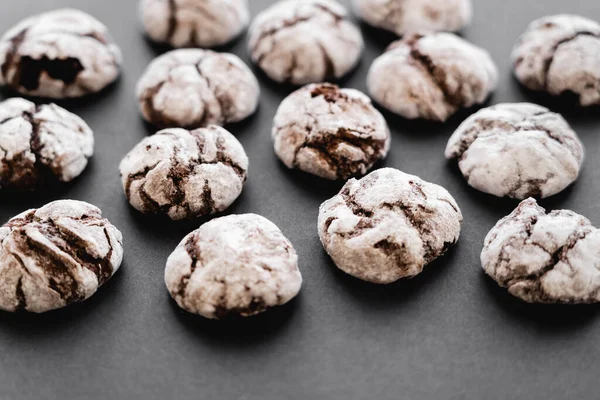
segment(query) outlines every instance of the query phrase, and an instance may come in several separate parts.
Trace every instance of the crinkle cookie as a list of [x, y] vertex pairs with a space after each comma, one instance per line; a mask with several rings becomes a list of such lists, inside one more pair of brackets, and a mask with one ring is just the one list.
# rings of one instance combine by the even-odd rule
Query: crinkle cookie
[[122, 234], [107, 220], [102, 218], [101, 211], [96, 207], [85, 202], [70, 200], [60, 200], [48, 204], [38, 209], [29, 210], [17, 215], [0, 228], [0, 309], [12, 312], [24, 310], [31, 312], [40, 313], [64, 307], [71, 304], [85, 300], [94, 294], [120, 267], [123, 255]]
[[512, 53], [515, 74], [518, 80], [529, 89], [537, 91], [544, 91], [556, 96], [567, 93], [576, 95], [581, 106], [600, 105], [600, 24], [586, 18], [574, 15], [563, 14], [545, 17], [532, 22], [525, 33], [520, 37]]
[[555, 194], [563, 190], [577, 179], [584, 157], [584, 148], [577, 135], [562, 116], [537, 105], [526, 103], [500, 104], [481, 110], [470, 117], [460, 126], [448, 142], [445, 154], [448, 159], [458, 159], [460, 169], [470, 185], [478, 190], [500, 197], [523, 199], [532, 196], [544, 198]]
[[62, 9], [45, 13], [25, 19], [7, 32], [0, 40], [0, 84], [5, 85], [22, 94], [59, 99], [78, 97], [98, 92], [117, 79], [120, 73], [121, 55], [119, 48], [112, 41], [105, 26], [93, 17], [81, 11], [73, 9]]
[[240, 194], [247, 177], [248, 159], [242, 146], [234, 136], [223, 128], [213, 125], [206, 128], [201, 128], [191, 131], [178, 128], [166, 129], [144, 139], [125, 156], [120, 165], [121, 178], [126, 196], [132, 206], [140, 212], [148, 214], [163, 214], [174, 220], [199, 217], [222, 211], [229, 207]]
[[353, 0], [354, 10], [364, 21], [373, 26], [393, 32], [400, 36], [409, 33], [419, 31], [444, 31], [453, 32], [458, 31], [470, 23], [473, 12], [472, 0]]
[[346, 9], [335, 0], [281, 0], [259, 14], [251, 25], [249, 33], [249, 48], [252, 60], [273, 80], [298, 85], [329, 80], [344, 77], [358, 62], [363, 52], [363, 40], [360, 31], [348, 18]]
[[197, 49], [181, 49], [168, 52], [157, 58], [148, 66], [137, 85], [137, 95], [143, 117], [150, 123], [160, 127], [176, 127], [195, 128], [212, 124], [221, 125], [240, 121], [254, 113], [258, 106], [260, 91], [258, 82], [249, 68], [236, 55]]
[[248, 24], [250, 19], [248, 0], [140, 0], [140, 10], [144, 27], [150, 38], [157, 42], [170, 44], [174, 47], [213, 47], [223, 45], [231, 41], [241, 34]]
[[486, 237], [481, 259], [485, 272], [501, 286], [508, 289], [509, 293], [527, 302], [536, 303], [592, 303], [600, 301], [600, 231], [592, 226], [589, 220], [573, 211], [565, 210], [553, 211], [547, 214], [543, 208], [539, 207], [533, 198], [524, 201], [508, 216], [499, 221]]
[[318, 231], [323, 246], [339, 269], [359, 279], [380, 284], [388, 284], [403, 278], [413, 277], [421, 273], [425, 266], [445, 253], [459, 238], [462, 220], [461, 211], [452, 196], [441, 186], [423, 181], [419, 177], [407, 174], [395, 169], [385, 168], [373, 172], [360, 180], [353, 179], [347, 182], [340, 193], [321, 205], [318, 220]]
[[21, 98], [13, 98], [0, 103], [0, 188], [23, 190], [30, 190], [50, 181], [68, 182], [79, 176], [86, 166], [89, 158], [93, 155], [94, 139], [92, 131], [81, 118], [54, 104], [38, 105]]
[[368, 73], [367, 84], [370, 95], [377, 102], [389, 110], [406, 118], [413, 119], [420, 118], [443, 122], [459, 110], [483, 103], [497, 87], [498, 71], [488, 52], [451, 33], [431, 33], [429, 34], [413, 34], [391, 44], [385, 53], [374, 61]]
[[294, 92], [282, 102], [275, 116], [272, 134], [276, 154], [288, 168], [296, 168], [326, 179], [346, 179], [355, 175], [364, 175], [377, 161], [386, 157], [391, 141], [389, 129], [383, 116], [373, 107], [369, 98], [359, 91], [352, 89], [343, 89], [331, 84], [310, 84]]
[[298, 257], [294, 248], [278, 227], [264, 217], [254, 214], [242, 214], [218, 218], [204, 224], [198, 229], [185, 237], [168, 259], [165, 272], [165, 281], [169, 292], [180, 307], [189, 312], [213, 319], [219, 319], [231, 316], [251, 316], [262, 312], [272, 307], [285, 304], [297, 295], [301, 287], [302, 278], [297, 265]]

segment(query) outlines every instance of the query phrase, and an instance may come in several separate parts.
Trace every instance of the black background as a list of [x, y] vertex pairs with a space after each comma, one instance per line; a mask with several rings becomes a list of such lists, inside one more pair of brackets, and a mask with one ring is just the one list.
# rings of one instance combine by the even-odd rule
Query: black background
[[[0, 30], [4, 31], [28, 15], [63, 6], [75, 6], [105, 22], [125, 55], [122, 79], [100, 95], [82, 100], [58, 102], [85, 119], [96, 133], [96, 153], [86, 172], [75, 182], [57, 192], [20, 197], [0, 192], [0, 219], [4, 221], [23, 210], [60, 198], [80, 199], [96, 204], [125, 235], [125, 258], [121, 269], [96, 295], [84, 303], [42, 315], [14, 315], [0, 312], [0, 399], [133, 398], [266, 399], [412, 399], [597, 398], [599, 393], [600, 315], [598, 306], [535, 306], [522, 303], [495, 286], [481, 271], [479, 259], [483, 238], [496, 221], [517, 206], [515, 201], [497, 199], [469, 188], [454, 165], [445, 161], [443, 153], [448, 137], [468, 113], [463, 113], [445, 124], [411, 122], [385, 113], [394, 133], [391, 155], [382, 165], [395, 167], [446, 187], [461, 205], [465, 220], [459, 245], [441, 260], [429, 266], [420, 277], [385, 287], [363, 283], [336, 270], [322, 249], [315, 230], [319, 204], [337, 192], [342, 184], [323, 181], [284, 169], [273, 153], [269, 132], [277, 106], [291, 88], [277, 86], [259, 74], [263, 93], [258, 113], [245, 122], [229, 127], [243, 143], [250, 158], [250, 178], [241, 197], [228, 213], [258, 212], [276, 223], [296, 246], [305, 283], [299, 296], [289, 304], [245, 321], [215, 322], [181, 312], [167, 294], [162, 277], [166, 258], [185, 234], [198, 227], [201, 221], [178, 223], [144, 217], [127, 205], [118, 176], [118, 162], [140, 140], [152, 132], [140, 119], [133, 89], [147, 62], [164, 50], [148, 44], [141, 32], [135, 0], [0, 0]], [[523, 91], [511, 76], [509, 55], [514, 42], [530, 21], [543, 15], [569, 11], [600, 20], [600, 9], [596, 0], [475, 0], [475, 22], [462, 33], [469, 40], [490, 50], [500, 70], [500, 86], [490, 102], [538, 101], [564, 112], [586, 146], [587, 160], [577, 185], [541, 203], [547, 208], [571, 208], [600, 225], [600, 157], [600, 114], [597, 109], [575, 113], [553, 101]], [[365, 76], [372, 61], [393, 38], [362, 25], [367, 47], [360, 67], [340, 84], [366, 91]], [[247, 60], [245, 37], [225, 48]], [[273, 1], [251, 0], [254, 15]]]

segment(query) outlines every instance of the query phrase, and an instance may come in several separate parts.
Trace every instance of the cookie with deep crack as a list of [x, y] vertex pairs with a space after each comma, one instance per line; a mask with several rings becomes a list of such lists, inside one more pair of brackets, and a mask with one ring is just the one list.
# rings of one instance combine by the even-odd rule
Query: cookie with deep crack
[[247, 28], [250, 18], [250, 13], [248, 0], [140, 0], [140, 12], [145, 30], [151, 39], [159, 43], [166, 43], [176, 48], [193, 47], [210, 48], [227, 44], [239, 36]]
[[335, 85], [325, 83], [307, 85], [288, 96], [280, 105], [275, 116], [272, 134], [276, 154], [288, 168], [295, 168], [326, 179], [345, 179], [357, 175], [363, 175], [378, 161], [386, 157], [391, 141], [389, 129], [383, 116], [375, 109], [366, 95], [354, 89], [341, 89]]
[[459, 110], [483, 103], [497, 87], [498, 71], [488, 52], [451, 33], [429, 33], [427, 34], [411, 34], [391, 44], [383, 55], [379, 56], [373, 63], [368, 73], [367, 84], [370, 95], [378, 103], [389, 110], [406, 118], [413, 119], [419, 118], [443, 122]]
[[199, 49], [181, 49], [168, 52], [155, 59], [147, 68], [137, 84], [137, 96], [141, 112], [146, 121], [159, 127], [174, 127], [195, 128], [212, 124], [221, 125], [241, 121], [254, 113], [258, 106], [260, 91], [258, 82], [249, 68], [236, 55]]
[[248, 159], [243, 147], [233, 135], [221, 127], [213, 125], [191, 131], [179, 128], [166, 129], [144, 139], [127, 154], [120, 164], [121, 179], [127, 199], [134, 208], [143, 213], [165, 215], [174, 220], [194, 218], [216, 213], [227, 209], [240, 195], [247, 177]]
[[471, 22], [473, 11], [472, 0], [353, 0], [354, 10], [359, 17], [372, 26], [393, 32], [400, 36], [409, 33], [419, 31], [428, 31], [435, 32], [440, 31], [455, 32], [460, 30]]
[[123, 255], [122, 236], [118, 229], [102, 216], [100, 209], [85, 202], [70, 200], [60, 200], [48, 204], [38, 209], [32, 209], [17, 215], [0, 228], [0, 309], [11, 312], [22, 311], [40, 313], [64, 307], [71, 304], [85, 300], [94, 294], [120, 267]]
[[577, 135], [562, 116], [538, 105], [526, 103], [496, 105], [479, 111], [463, 122], [449, 140], [445, 153], [447, 159], [457, 159], [461, 170], [469, 185], [481, 191], [500, 197], [523, 199], [533, 196], [543, 198], [559, 193], [575, 181], [579, 174], [584, 158], [584, 148]]
[[530, 24], [526, 31], [519, 39], [512, 53], [512, 60], [516, 77], [525, 87], [535, 91], [543, 91], [555, 96], [566, 94], [574, 95], [581, 106], [600, 105], [600, 24], [592, 20], [575, 15], [562, 14], [542, 18], [534, 21]]
[[0, 103], [0, 189], [27, 190], [35, 189], [44, 184], [56, 182], [68, 182], [79, 176], [86, 166], [89, 158], [93, 155], [94, 137], [91, 129], [81, 118], [54, 104], [38, 105], [21, 98], [13, 98]]
[[44, 13], [25, 19], [9, 30], [0, 40], [0, 84], [26, 95], [59, 99], [78, 97], [98, 92], [116, 80], [120, 74], [121, 52], [108, 33], [106, 26], [88, 14], [74, 9], [62, 9]]
[[275, 81], [298, 85], [331, 80], [342, 77], [351, 71], [358, 62], [362, 54], [364, 45], [360, 30], [349, 20], [347, 10], [335, 0], [281, 0], [257, 15], [249, 30], [249, 50], [253, 62], [264, 71], [266, 75]]
[[232, 316], [251, 316], [262, 312], [272, 307], [285, 304], [297, 295], [301, 287], [302, 277], [297, 265], [298, 257], [291, 243], [272, 222], [261, 216], [254, 214], [242, 214], [218, 218], [204, 224], [198, 229], [185, 237], [168, 259], [165, 272], [165, 280], [168, 291], [180, 307], [189, 312], [213, 319], [219, 319]]
[[548, 213], [531, 198], [522, 202], [511, 214], [499, 221], [486, 237], [481, 257], [481, 261], [484, 271], [503, 288], [507, 288], [510, 294], [530, 303], [594, 303], [600, 301], [600, 231], [591, 225], [588, 219], [570, 210], [559, 210]]
[[319, 237], [325, 249], [339, 269], [359, 279], [378, 284], [388, 284], [403, 278], [413, 277], [421, 273], [425, 266], [445, 253], [460, 237], [462, 214], [453, 197], [442, 187], [395, 169], [385, 168], [373, 172], [360, 180], [351, 179], [337, 195], [322, 204], [319, 211], [318, 224]]

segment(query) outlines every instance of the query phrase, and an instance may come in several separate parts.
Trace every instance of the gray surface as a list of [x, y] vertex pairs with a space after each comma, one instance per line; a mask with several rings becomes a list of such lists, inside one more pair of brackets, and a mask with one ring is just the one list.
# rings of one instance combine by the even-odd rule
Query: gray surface
[[[385, 164], [444, 185], [455, 196], [465, 215], [463, 234], [457, 248], [417, 278], [387, 287], [364, 284], [335, 270], [319, 244], [316, 232], [317, 206], [341, 186], [286, 171], [273, 155], [269, 133], [276, 107], [288, 90], [276, 87], [261, 76], [263, 94], [259, 113], [247, 122], [231, 127], [245, 146], [252, 164], [245, 192], [230, 212], [257, 212], [277, 223], [296, 246], [305, 283], [299, 297], [287, 306], [244, 322], [214, 323], [181, 312], [170, 299], [162, 281], [165, 260], [181, 238], [199, 223], [170, 223], [144, 218], [128, 207], [118, 179], [117, 163], [132, 146], [150, 132], [138, 117], [133, 88], [143, 68], [159, 52], [144, 40], [137, 22], [135, 0], [1, 0], [0, 31], [35, 12], [72, 4], [106, 22], [125, 54], [125, 71], [120, 82], [93, 99], [60, 103], [83, 117], [95, 131], [97, 143], [95, 159], [81, 178], [64, 190], [35, 199], [0, 194], [0, 220], [5, 220], [24, 209], [40, 205], [54, 198], [76, 198], [96, 204], [124, 233], [126, 254], [122, 270], [88, 302], [42, 316], [0, 314], [0, 399], [143, 398], [256, 399], [489, 399], [522, 398], [532, 399], [597, 398], [600, 322], [599, 307], [545, 307], [524, 305], [493, 285], [480, 269], [478, 260], [484, 234], [517, 204], [512, 201], [500, 201], [468, 188], [455, 167], [444, 160], [443, 152], [447, 138], [465, 114], [443, 125], [410, 122], [386, 115], [394, 131], [392, 152]], [[508, 57], [513, 43], [530, 20], [549, 13], [574, 12], [600, 20], [600, 9], [595, 0], [476, 0], [476, 21], [463, 35], [491, 51], [501, 71], [501, 82], [492, 102], [533, 100], [511, 77]], [[575, 187], [542, 203], [546, 207], [575, 209], [600, 226], [600, 156], [600, 118], [597, 111], [566, 115], [587, 147], [588, 157], [581, 177]], [[343, 85], [365, 90], [365, 75], [372, 60], [391, 39], [364, 27], [368, 47], [361, 66]], [[244, 39], [229, 48], [247, 60]], [[272, 1], [252, 0], [254, 13]]]

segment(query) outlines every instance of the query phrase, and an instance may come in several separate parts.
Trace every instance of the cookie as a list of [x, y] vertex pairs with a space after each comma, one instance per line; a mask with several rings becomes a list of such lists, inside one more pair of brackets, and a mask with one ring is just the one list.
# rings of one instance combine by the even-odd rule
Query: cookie
[[417, 31], [425, 31], [436, 32], [440, 31], [455, 32], [460, 30], [471, 22], [473, 11], [472, 0], [353, 0], [354, 10], [359, 17], [372, 26], [393, 32], [400, 36]]
[[386, 157], [391, 141], [389, 129], [383, 116], [373, 107], [369, 98], [359, 91], [352, 89], [341, 89], [334, 84], [309, 84], [288, 96], [280, 105], [275, 116], [272, 134], [276, 154], [288, 168], [295, 168], [326, 179], [346, 179], [355, 175], [364, 175], [377, 161]]
[[120, 173], [123, 186], [127, 199], [134, 208], [143, 213], [165, 215], [174, 220], [194, 218], [216, 213], [227, 209], [240, 195], [247, 177], [248, 159], [242, 146], [234, 136], [223, 128], [214, 125], [190, 131], [179, 128], [166, 129], [144, 139], [127, 154], [120, 164]]
[[165, 272], [165, 280], [168, 291], [180, 307], [189, 312], [213, 319], [219, 319], [231, 316], [251, 316], [262, 312], [272, 307], [285, 304], [297, 295], [301, 287], [302, 278], [297, 265], [298, 257], [292, 245], [281, 232], [278, 227], [264, 217], [254, 214], [242, 214], [218, 218], [204, 224], [198, 229], [185, 237], [168, 259]]
[[5, 33], [0, 40], [0, 84], [26, 95], [59, 99], [79, 97], [98, 92], [116, 80], [120, 74], [121, 52], [111, 39], [105, 26], [93, 17], [81, 11], [73, 9], [62, 9], [44, 13], [25, 19]]
[[532, 197], [525, 200], [508, 216], [499, 221], [486, 237], [481, 257], [482, 266], [486, 273], [502, 287], [507, 289], [510, 294], [530, 303], [594, 303], [600, 301], [600, 231], [591, 225], [588, 219], [570, 210], [560, 210], [547, 213]]
[[500, 197], [523, 199], [533, 196], [543, 198], [559, 193], [575, 181], [579, 174], [584, 157], [583, 145], [576, 134], [562, 116], [537, 105], [526, 103], [500, 104], [479, 111], [462, 123], [450, 139], [445, 152], [446, 158], [459, 160], [459, 167], [469, 184], [480, 191]]
[[360, 180], [351, 179], [337, 195], [322, 204], [319, 211], [318, 224], [319, 237], [325, 249], [339, 269], [359, 279], [378, 284], [388, 284], [403, 278], [413, 277], [421, 273], [425, 266], [445, 253], [459, 238], [462, 220], [461, 211], [452, 196], [443, 187], [424, 181], [416, 176], [407, 174], [395, 169], [385, 168], [374, 171]]
[[254, 113], [258, 106], [260, 91], [258, 82], [248, 67], [236, 55], [199, 49], [181, 49], [168, 52], [157, 58], [148, 66], [137, 84], [137, 96], [142, 114], [146, 121], [160, 127], [173, 127], [196, 128], [212, 124], [221, 125], [241, 121]]
[[483, 103], [497, 87], [498, 71], [488, 52], [451, 33], [430, 33], [428, 34], [413, 34], [391, 44], [384, 54], [375, 59], [368, 73], [367, 84], [370, 95], [378, 103], [389, 110], [406, 118], [413, 119], [419, 118], [443, 122], [459, 110]]
[[360, 31], [349, 19], [346, 9], [335, 0], [281, 0], [257, 15], [249, 30], [249, 49], [252, 61], [260, 67], [266, 75], [275, 81], [299, 85], [325, 81], [343, 77], [351, 71], [358, 62], [363, 52], [363, 40]]
[[512, 53], [512, 60], [516, 77], [525, 87], [535, 91], [543, 91], [555, 96], [566, 94], [574, 95], [581, 106], [600, 105], [600, 24], [586, 18], [574, 15], [561, 14], [542, 18], [534, 21], [530, 24], [526, 31], [519, 39]]
[[110, 222], [102, 217], [100, 209], [85, 202], [70, 200], [60, 200], [48, 204], [38, 209], [32, 209], [17, 215], [0, 228], [0, 309], [11, 312], [24, 311], [40, 313], [64, 307], [68, 305], [88, 299], [117, 271], [121, 264], [123, 254], [122, 235]]
[[35, 189], [44, 184], [55, 182], [68, 182], [79, 176], [86, 166], [89, 158], [93, 155], [94, 139], [92, 131], [81, 118], [54, 104], [38, 105], [21, 98], [13, 98], [0, 103], [0, 189], [29, 190]]
[[249, 23], [250, 15], [248, 0], [140, 0], [140, 11], [144, 28], [151, 39], [160, 43], [165, 43], [177, 48], [186, 47], [212, 47], [224, 45], [239, 36]]

